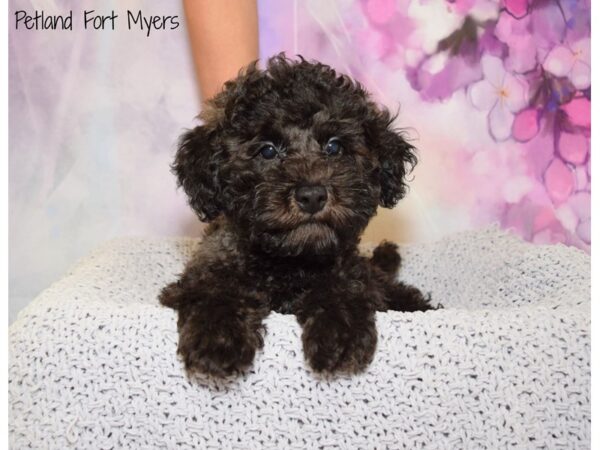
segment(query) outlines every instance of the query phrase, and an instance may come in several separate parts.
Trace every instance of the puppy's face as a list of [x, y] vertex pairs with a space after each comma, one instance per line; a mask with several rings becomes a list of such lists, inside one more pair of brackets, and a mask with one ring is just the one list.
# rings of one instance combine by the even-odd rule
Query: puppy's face
[[415, 162], [412, 146], [390, 128], [391, 119], [388, 112], [377, 107], [358, 84], [323, 65], [277, 57], [270, 60], [266, 71], [261, 71], [252, 66], [241, 76], [226, 84], [224, 91], [209, 103], [202, 114], [204, 125], [188, 132], [182, 138], [173, 167], [194, 208], [202, 220], [210, 221], [222, 213], [236, 225], [239, 233], [252, 244], [270, 253], [285, 256], [330, 254], [343, 247], [356, 245], [358, 238], [379, 205], [391, 207], [403, 196], [405, 169]]
[[287, 107], [283, 118], [272, 112], [257, 120], [260, 132], [236, 143], [228, 165], [222, 172], [230, 182], [227, 191], [227, 214], [248, 231], [252, 239], [260, 242], [261, 246], [271, 252], [290, 254], [319, 254], [333, 252], [341, 244], [355, 240], [374, 214], [379, 201], [381, 187], [378, 180], [379, 169], [376, 158], [367, 149], [363, 133], [355, 127], [354, 121], [320, 110], [311, 113], [304, 123], [286, 120], [292, 111]]

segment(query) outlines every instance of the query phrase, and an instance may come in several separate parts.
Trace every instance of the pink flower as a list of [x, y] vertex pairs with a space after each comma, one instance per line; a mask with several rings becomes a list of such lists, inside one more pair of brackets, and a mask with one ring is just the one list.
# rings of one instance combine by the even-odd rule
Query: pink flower
[[510, 14], [517, 18], [523, 17], [527, 14], [529, 6], [528, 0], [505, 0], [504, 2], [507, 10]]
[[387, 23], [391, 20], [396, 12], [396, 2], [393, 0], [367, 0], [365, 8], [367, 17], [375, 24], [380, 25]]
[[538, 110], [534, 108], [528, 108], [518, 113], [515, 117], [512, 128], [512, 134], [515, 140], [522, 142], [527, 142], [537, 135], [539, 131], [539, 117]]
[[532, 35], [530, 16], [517, 20], [510, 13], [502, 12], [494, 30], [494, 34], [500, 41], [505, 43], [508, 47], [509, 52], [505, 60], [506, 67], [510, 70], [520, 73], [525, 73], [535, 68], [537, 61], [537, 55], [538, 49], [535, 40]]
[[490, 132], [493, 138], [499, 141], [509, 139], [514, 119], [514, 114], [524, 108], [528, 104], [527, 84], [505, 70], [501, 59], [488, 55], [484, 55], [481, 62], [484, 79], [471, 85], [468, 93], [472, 103], [478, 109], [488, 111], [488, 124]]
[[532, 230], [535, 233], [544, 229], [551, 225], [555, 220], [554, 209], [548, 206], [540, 207], [539, 211], [536, 213], [533, 221]]
[[591, 119], [591, 103], [586, 97], [575, 97], [570, 102], [561, 106], [561, 109], [566, 112], [570, 122], [575, 126], [590, 127]]
[[554, 159], [547, 169], [544, 175], [546, 189], [550, 197], [554, 202], [556, 204], [560, 204], [567, 200], [573, 191], [574, 187], [574, 179], [572, 171], [559, 159]]
[[590, 38], [584, 38], [570, 45], [558, 45], [549, 52], [544, 61], [543, 66], [546, 71], [558, 77], [567, 77], [577, 89], [587, 89], [590, 85]]
[[508, 54], [505, 59], [505, 66], [508, 70], [520, 73], [528, 72], [536, 67], [537, 63], [543, 61], [552, 48], [561, 44], [565, 39], [566, 29], [565, 18], [559, 5], [552, 2], [547, 2], [542, 5], [538, 4], [530, 9], [528, 0], [505, 0], [506, 8], [501, 14], [494, 30], [495, 36], [508, 47]]
[[587, 157], [588, 151], [588, 139], [581, 134], [575, 134], [563, 132], [560, 136], [558, 142], [558, 149], [560, 154], [564, 159], [566, 161], [576, 165], [584, 163]]
[[589, 192], [577, 192], [569, 198], [568, 202], [570, 206], [579, 219], [579, 223], [576, 229], [577, 234], [582, 241], [589, 244], [591, 240], [590, 231], [590, 214], [591, 196]]

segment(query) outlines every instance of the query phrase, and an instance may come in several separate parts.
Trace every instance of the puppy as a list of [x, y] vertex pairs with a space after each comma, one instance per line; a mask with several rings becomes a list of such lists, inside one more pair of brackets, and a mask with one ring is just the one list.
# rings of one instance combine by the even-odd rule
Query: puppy
[[235, 79], [226, 83], [222, 92], [208, 103], [200, 116], [204, 124], [182, 135], [172, 168], [200, 219], [210, 223], [200, 247], [178, 280], [162, 289], [159, 302], [178, 311], [179, 352], [189, 372], [224, 376], [247, 369], [263, 344], [263, 320], [271, 311], [294, 314], [303, 328], [302, 341], [305, 358], [314, 372], [362, 372], [372, 360], [377, 342], [375, 311], [424, 311], [432, 308], [426, 298], [415, 288], [395, 280], [401, 261], [395, 245], [386, 242], [375, 249], [370, 259], [358, 253], [359, 238], [378, 206], [391, 207], [406, 194], [405, 175], [417, 163], [413, 148], [393, 127], [390, 113], [373, 102], [360, 84], [320, 63], [292, 60], [280, 55], [269, 60], [265, 71], [252, 64]]

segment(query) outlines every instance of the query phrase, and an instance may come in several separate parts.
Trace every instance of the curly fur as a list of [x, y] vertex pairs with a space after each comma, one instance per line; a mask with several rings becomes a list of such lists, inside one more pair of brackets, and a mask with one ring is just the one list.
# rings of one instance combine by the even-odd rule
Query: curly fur
[[[295, 314], [303, 329], [303, 348], [308, 363], [315, 372], [358, 372], [365, 369], [373, 358], [377, 341], [374, 312], [389, 310], [412, 311], [432, 309], [428, 301], [416, 288], [399, 283], [394, 277], [401, 263], [395, 244], [381, 243], [370, 259], [358, 254], [358, 239], [379, 205], [392, 208], [406, 193], [405, 177], [416, 162], [414, 149], [392, 125], [393, 118], [387, 110], [377, 106], [360, 84], [320, 63], [290, 60], [282, 55], [270, 59], [264, 71], [252, 64], [233, 80], [226, 83], [222, 92], [209, 102], [201, 115], [204, 123], [183, 135], [172, 168], [200, 219], [211, 223], [200, 249], [187, 266], [180, 279], [164, 288], [159, 298], [162, 304], [178, 310], [179, 350], [188, 371], [223, 376], [247, 369], [263, 343], [264, 329], [261, 321], [272, 311]], [[293, 196], [298, 188], [305, 185], [323, 185], [328, 197], [321, 211], [307, 213]], [[329, 156], [323, 149], [333, 136], [341, 143], [341, 152]], [[277, 156], [267, 160], [259, 153], [267, 141], [277, 149]]]

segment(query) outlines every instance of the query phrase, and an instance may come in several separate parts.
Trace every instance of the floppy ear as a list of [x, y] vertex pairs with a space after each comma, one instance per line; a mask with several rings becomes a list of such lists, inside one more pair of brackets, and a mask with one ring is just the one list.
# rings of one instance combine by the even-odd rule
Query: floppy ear
[[378, 157], [380, 165], [379, 181], [381, 186], [380, 205], [389, 208], [393, 207], [406, 193], [407, 187], [405, 177], [413, 168], [417, 161], [414, 147], [404, 140], [401, 134], [392, 128], [392, 123], [394, 119], [386, 109], [381, 110], [375, 109], [372, 113], [371, 119], [366, 122], [366, 136], [369, 147]]
[[178, 180], [178, 185], [182, 187], [188, 196], [188, 202], [197, 214], [201, 221], [209, 222], [221, 214], [222, 208], [221, 194], [222, 188], [220, 182], [219, 169], [226, 160], [224, 146], [218, 145], [216, 131], [205, 126], [198, 126], [181, 136], [172, 169]]
[[188, 201], [197, 214], [201, 221], [209, 222], [221, 214], [229, 202], [225, 202], [224, 197], [226, 186], [225, 166], [229, 159], [224, 131], [236, 120], [236, 103], [249, 94], [248, 84], [254, 82], [262, 76], [262, 72], [257, 68], [257, 60], [240, 71], [238, 77], [226, 82], [222, 90], [204, 104], [199, 118], [203, 120], [204, 124], [186, 132], [181, 136], [172, 169], [177, 177], [179, 186], [181, 186], [189, 197]]

